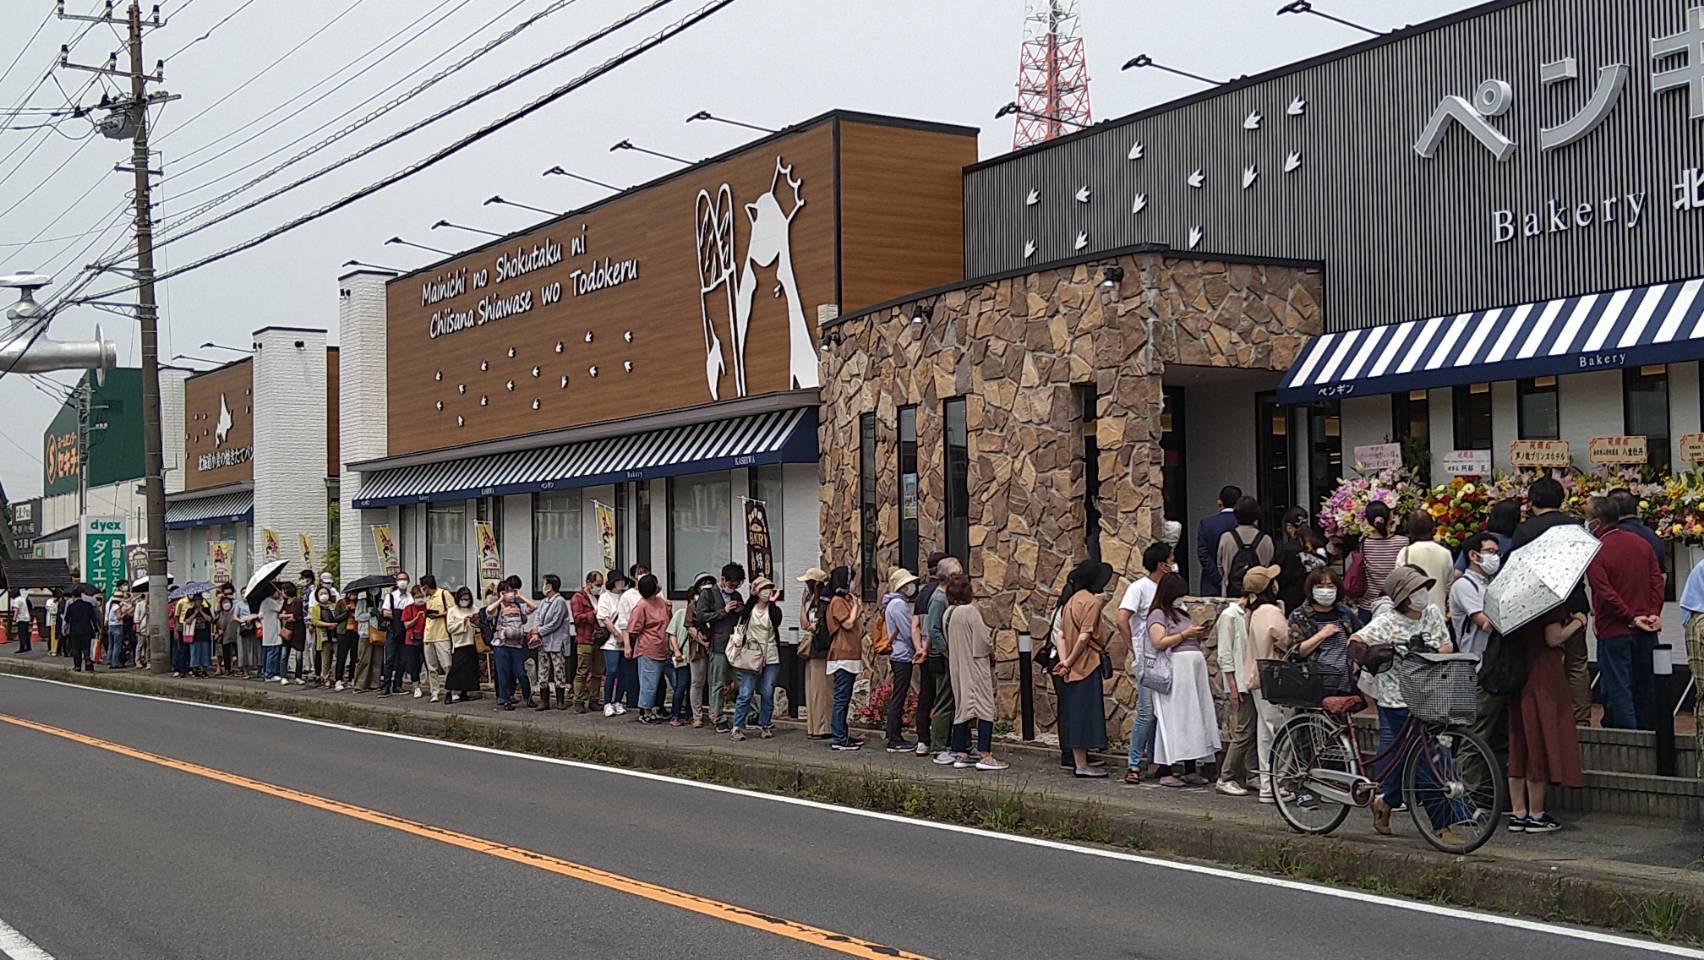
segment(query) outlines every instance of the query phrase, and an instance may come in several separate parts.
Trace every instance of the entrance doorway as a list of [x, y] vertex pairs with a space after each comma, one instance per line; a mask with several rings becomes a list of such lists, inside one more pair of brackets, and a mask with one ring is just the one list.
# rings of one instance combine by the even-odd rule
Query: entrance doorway
[[1189, 544], [1188, 482], [1186, 448], [1186, 387], [1166, 385], [1163, 389], [1163, 406], [1161, 418], [1161, 447], [1163, 456], [1162, 477], [1163, 509], [1165, 520], [1178, 522], [1185, 534], [1176, 551], [1178, 573], [1188, 581], [1192, 565]]

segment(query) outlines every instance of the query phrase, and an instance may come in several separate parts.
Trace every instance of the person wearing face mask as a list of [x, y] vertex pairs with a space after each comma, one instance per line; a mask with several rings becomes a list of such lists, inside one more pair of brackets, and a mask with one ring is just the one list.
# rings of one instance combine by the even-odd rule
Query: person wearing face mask
[[1166, 773], [1159, 781], [1162, 786], [1175, 788], [1207, 786], [1209, 781], [1198, 771], [1202, 761], [1211, 762], [1221, 745], [1205, 657], [1201, 645], [1207, 631], [1204, 625], [1193, 622], [1183, 602], [1188, 584], [1173, 573], [1160, 581], [1147, 621], [1148, 646], [1171, 659], [1171, 689], [1155, 691], [1156, 730], [1154, 760]]
[[1653, 729], [1655, 703], [1652, 664], [1653, 650], [1662, 626], [1661, 613], [1664, 600], [1665, 577], [1654, 550], [1636, 533], [1621, 525], [1621, 507], [1611, 496], [1595, 499], [1589, 528], [1602, 544], [1587, 569], [1597, 639], [1600, 688], [1605, 705], [1602, 723], [1604, 728]]
[[[1147, 641], [1145, 626], [1159, 582], [1175, 570], [1175, 547], [1162, 541], [1151, 544], [1143, 551], [1143, 562], [1146, 575], [1134, 581], [1125, 591], [1116, 617], [1120, 632], [1130, 640], [1132, 650], [1139, 654], [1132, 657], [1133, 669], [1139, 671], [1145, 663], [1144, 657], [1153, 652], [1146, 647]], [[1153, 691], [1138, 683], [1138, 703], [1132, 722], [1124, 783], [1134, 786], [1141, 783], [1153, 754], [1154, 738], [1154, 714]], [[1061, 766], [1065, 766], [1070, 758], [1062, 753]]]
[[1282, 605], [1278, 599], [1276, 582], [1282, 567], [1273, 564], [1246, 570], [1241, 583], [1242, 596], [1220, 613], [1214, 628], [1221, 682], [1231, 702], [1226, 727], [1227, 741], [1224, 760], [1219, 769], [1216, 791], [1227, 796], [1244, 797], [1249, 793], [1247, 785], [1259, 771], [1260, 765], [1256, 743], [1258, 720], [1252, 692], [1258, 685], [1258, 675], [1251, 640], [1256, 618], [1260, 618], [1259, 628], [1269, 634], [1276, 629], [1281, 637], [1287, 634]]
[[334, 606], [333, 594], [329, 587], [322, 584], [314, 591], [308, 615], [312, 634], [312, 648], [316, 677], [313, 686], [331, 685], [337, 678], [335, 674], [336, 635], [343, 618], [343, 610]]
[[568, 600], [560, 591], [560, 578], [554, 574], [544, 576], [544, 599], [538, 608], [537, 625], [540, 642], [538, 661], [538, 686], [541, 710], [550, 709], [551, 688], [554, 687], [558, 709], [566, 710], [572, 680], [568, 670], [568, 652], [572, 643], [572, 625]]
[[384, 654], [387, 641], [386, 632], [380, 621], [379, 611], [384, 600], [383, 594], [378, 590], [370, 590], [357, 600], [355, 616], [358, 634], [357, 649], [357, 662], [353, 685], [356, 693], [365, 693], [374, 689], [384, 670]]
[[604, 638], [601, 648], [603, 659], [602, 698], [604, 716], [609, 717], [625, 714], [627, 709], [624, 703], [626, 688], [623, 660], [629, 648], [620, 608], [620, 599], [627, 586], [626, 574], [611, 568], [604, 580], [606, 587], [597, 597], [597, 614]]
[[[1354, 689], [1353, 676], [1348, 657], [1348, 635], [1359, 624], [1358, 615], [1345, 598], [1341, 575], [1327, 566], [1313, 570], [1302, 584], [1307, 601], [1290, 613], [1286, 623], [1269, 624], [1258, 610], [1250, 619], [1258, 622], [1251, 628], [1250, 655], [1255, 661], [1277, 659], [1284, 654], [1312, 659], [1319, 669], [1328, 695], [1349, 695]], [[1272, 744], [1278, 731], [1289, 718], [1289, 710], [1266, 701], [1257, 669], [1251, 678], [1257, 718], [1257, 751], [1263, 773], [1259, 781], [1258, 799], [1262, 803], [1275, 803], [1276, 797], [1270, 773]]]
[[780, 674], [780, 637], [782, 610], [774, 601], [776, 591], [773, 583], [763, 576], [753, 580], [751, 599], [741, 614], [741, 621], [744, 626], [744, 645], [761, 650], [763, 666], [761, 670], [737, 669], [738, 694], [735, 707], [732, 736], [736, 741], [745, 739], [744, 729], [752, 713], [752, 698], [754, 689], [759, 699], [757, 718], [760, 736], [764, 739], [772, 738], [773, 693]]
[[446, 692], [445, 703], [466, 702], [479, 688], [479, 657], [475, 640], [478, 631], [477, 614], [471, 590], [464, 585], [455, 592], [454, 601], [446, 617], [446, 625], [452, 650], [449, 667], [444, 682]]
[[424, 666], [431, 702], [438, 703], [445, 693], [445, 680], [453, 653], [453, 649], [447, 622], [449, 612], [454, 606], [453, 596], [449, 591], [439, 587], [434, 575], [426, 574], [421, 577], [421, 592], [423, 612], [425, 617], [423, 641]]
[[238, 646], [240, 624], [236, 616], [235, 608], [232, 596], [221, 589], [218, 595], [218, 606], [215, 613], [214, 623], [215, 635], [218, 639], [219, 646], [218, 673], [222, 675], [234, 675], [236, 655]]
[[[1449, 592], [1449, 608], [1458, 648], [1461, 652], [1479, 654], [1482, 658], [1480, 669], [1484, 669], [1484, 658], [1495, 630], [1484, 610], [1484, 592], [1489, 582], [1500, 571], [1501, 547], [1495, 534], [1486, 531], [1470, 535], [1463, 543], [1460, 556], [1466, 561], [1465, 572], [1452, 585]], [[1488, 691], [1482, 683], [1477, 691], [1473, 731], [1484, 739], [1504, 767], [1507, 763], [1508, 737], [1507, 711], [1508, 694]]]
[[[1070, 572], [1059, 599], [1055, 644], [1060, 658], [1052, 670], [1058, 705], [1058, 727], [1061, 746], [1072, 751], [1074, 775], [1080, 778], [1106, 778], [1105, 768], [1090, 766], [1088, 752], [1104, 750], [1107, 744], [1104, 709], [1102, 662], [1110, 640], [1102, 618], [1104, 595], [1112, 579], [1112, 568], [1105, 564], [1086, 559]], [[1172, 575], [1164, 582], [1181, 582], [1181, 578]]]
[[573, 695], [577, 713], [587, 713], [596, 700], [602, 679], [602, 659], [599, 648], [609, 640], [608, 631], [599, 620], [598, 609], [599, 597], [603, 593], [604, 573], [594, 570], [586, 574], [583, 588], [573, 595], [569, 603], [573, 627], [575, 659]]
[[888, 753], [905, 753], [914, 751], [916, 744], [905, 740], [902, 733], [902, 724], [911, 683], [916, 647], [913, 635], [913, 626], [917, 621], [914, 615], [913, 602], [919, 587], [919, 578], [904, 568], [897, 568], [890, 575], [888, 592], [882, 596], [879, 606], [891, 647], [888, 655], [891, 673], [890, 692], [886, 710], [886, 748]]
[[395, 587], [384, 596], [379, 609], [380, 624], [385, 633], [384, 657], [379, 696], [385, 697], [402, 692], [402, 684], [405, 668], [406, 628], [404, 613], [413, 603], [410, 578], [406, 571], [399, 571], [395, 578]]
[[498, 708], [505, 710], [516, 709], [512, 697], [517, 685], [527, 707], [536, 708], [530, 681], [526, 669], [527, 632], [526, 623], [528, 615], [535, 605], [509, 581], [503, 581], [496, 597], [485, 609], [495, 625], [492, 642], [496, 676]]

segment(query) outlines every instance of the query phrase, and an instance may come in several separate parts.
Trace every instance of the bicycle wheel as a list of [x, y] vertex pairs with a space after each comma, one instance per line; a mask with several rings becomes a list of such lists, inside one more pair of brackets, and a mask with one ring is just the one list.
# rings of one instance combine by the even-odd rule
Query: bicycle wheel
[[1269, 760], [1276, 804], [1284, 821], [1296, 832], [1320, 835], [1329, 834], [1342, 824], [1349, 812], [1350, 806], [1321, 795], [1310, 771], [1325, 770], [1351, 775], [1359, 775], [1359, 760], [1347, 737], [1343, 727], [1317, 714], [1303, 713], [1286, 723], [1276, 735]]
[[1438, 850], [1453, 854], [1467, 854], [1482, 846], [1497, 830], [1507, 790], [1497, 760], [1484, 740], [1464, 728], [1427, 728], [1410, 751], [1403, 774], [1403, 794], [1418, 831]]

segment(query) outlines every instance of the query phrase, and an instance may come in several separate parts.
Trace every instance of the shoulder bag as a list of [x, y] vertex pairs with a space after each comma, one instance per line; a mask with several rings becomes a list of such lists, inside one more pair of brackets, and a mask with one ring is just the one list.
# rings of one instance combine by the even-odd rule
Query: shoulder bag
[[764, 651], [760, 645], [747, 643], [747, 624], [743, 622], [736, 626], [723, 652], [732, 668], [748, 672], [762, 672], [767, 664]]
[[1356, 550], [1352, 554], [1343, 579], [1343, 592], [1347, 600], [1359, 600], [1364, 597], [1368, 589], [1368, 583], [1364, 551]]

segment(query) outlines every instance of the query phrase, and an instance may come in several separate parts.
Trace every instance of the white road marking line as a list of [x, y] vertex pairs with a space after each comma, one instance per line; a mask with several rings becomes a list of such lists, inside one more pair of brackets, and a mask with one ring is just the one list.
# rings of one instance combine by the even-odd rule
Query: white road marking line
[[[1232, 870], [1026, 836], [1001, 833], [962, 825], [935, 822], [716, 784], [704, 783], [642, 771], [522, 753], [419, 736], [363, 728], [260, 710], [100, 688], [37, 677], [0, 673], [0, 677], [188, 707], [236, 713], [359, 734], [389, 738], [642, 780], [674, 784], [702, 790], [867, 819], [982, 838], [1310, 894], [1429, 915], [1480, 923], [1660, 955], [1704, 960], [1704, 950], [1484, 912], [1382, 896], [1360, 890], [1332, 888], [1284, 878], [1242, 873]], [[46, 954], [26, 954], [14, 960], [54, 960]]]
[[21, 932], [7, 924], [4, 920], [0, 920], [0, 955], [15, 960], [56, 960], [53, 956], [41, 948]]

